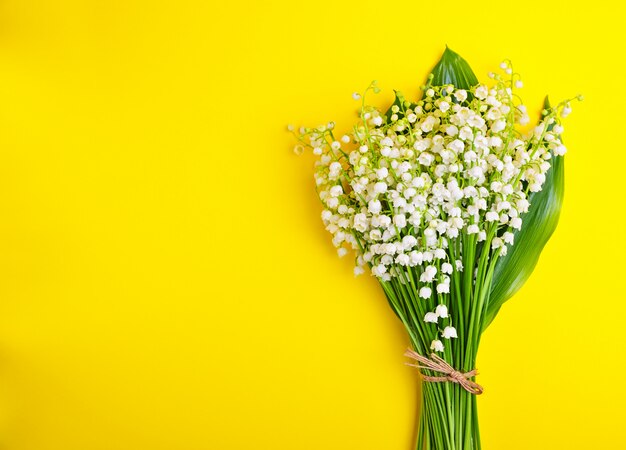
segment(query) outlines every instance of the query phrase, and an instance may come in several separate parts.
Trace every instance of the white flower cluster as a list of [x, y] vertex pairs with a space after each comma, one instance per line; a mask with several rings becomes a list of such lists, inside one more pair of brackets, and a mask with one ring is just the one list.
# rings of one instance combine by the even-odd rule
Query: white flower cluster
[[[317, 157], [315, 179], [319, 196], [324, 206], [322, 218], [341, 257], [351, 248], [357, 252], [355, 274], [362, 274], [366, 265], [383, 282], [404, 274], [418, 274], [418, 296], [424, 299], [442, 298], [450, 293], [450, 278], [454, 271], [462, 271], [462, 246], [457, 243], [464, 237], [491, 247], [492, 256], [504, 255], [514, 240], [514, 232], [522, 227], [524, 213], [528, 211], [530, 194], [541, 190], [553, 157], [563, 155], [567, 150], [558, 137], [562, 131], [559, 117], [570, 113], [569, 100], [545, 111], [539, 124], [524, 135], [519, 129], [530, 122], [526, 110], [513, 90], [522, 86], [518, 74], [513, 74], [509, 63], [503, 63], [504, 76], [491, 74], [493, 85], [479, 85], [469, 90], [456, 89], [452, 86], [426, 86], [423, 99], [416, 103], [406, 102], [401, 95], [387, 114], [365, 104], [365, 93], [379, 90], [374, 82], [363, 95], [354, 94], [353, 98], [362, 102], [359, 121], [350, 134], [335, 139], [333, 123], [315, 128], [302, 128], [296, 135], [301, 143], [295, 150], [299, 153], [308, 146]], [[435, 322], [448, 314], [440, 307], [423, 319], [427, 322]], [[456, 329], [447, 326], [442, 332], [442, 338], [456, 337]], [[444, 346], [437, 340], [432, 343], [432, 350], [442, 351]]]

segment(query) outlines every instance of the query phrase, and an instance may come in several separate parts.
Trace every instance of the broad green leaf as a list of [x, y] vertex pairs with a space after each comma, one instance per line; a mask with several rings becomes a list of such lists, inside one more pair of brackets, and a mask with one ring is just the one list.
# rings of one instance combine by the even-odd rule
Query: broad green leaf
[[[548, 172], [542, 190], [531, 195], [529, 199], [531, 205], [528, 212], [522, 216], [523, 222], [521, 230], [516, 231], [514, 245], [510, 247], [506, 256], [499, 258], [496, 264], [491, 291], [483, 328], [487, 328], [503, 304], [520, 289], [530, 276], [536, 265], [544, 247], [556, 228], [558, 221], [564, 196], [564, 157], [552, 157], [552, 166]], [[543, 108], [551, 108], [547, 96]]]
[[446, 46], [446, 48], [440, 60], [434, 68], [432, 72], [433, 78], [430, 83], [435, 86], [439, 86], [451, 84], [460, 89], [469, 89], [478, 84], [477, 78], [466, 60]]

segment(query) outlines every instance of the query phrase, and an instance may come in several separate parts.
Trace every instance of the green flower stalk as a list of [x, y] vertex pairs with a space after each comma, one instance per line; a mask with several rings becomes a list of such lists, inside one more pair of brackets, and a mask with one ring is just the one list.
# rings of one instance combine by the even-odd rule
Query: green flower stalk
[[483, 391], [475, 379], [476, 360], [482, 332], [490, 324], [504, 302], [514, 294], [529, 277], [543, 248], [556, 226], [563, 197], [563, 155], [567, 152], [560, 137], [563, 130], [561, 121], [571, 110], [569, 98], [553, 107], [546, 100], [539, 123], [527, 132], [523, 132], [530, 119], [516, 91], [524, 85], [508, 60], [499, 65], [503, 73], [490, 73], [491, 84], [480, 84], [466, 61], [448, 48], [422, 88], [422, 98], [412, 102], [396, 91], [395, 101], [385, 113], [365, 103], [367, 95], [381, 91], [376, 82], [352, 98], [360, 102], [359, 119], [350, 133], [336, 138], [334, 123], [293, 132], [299, 142], [295, 149], [298, 154], [308, 147], [318, 159], [315, 165], [316, 188], [324, 208], [321, 217], [341, 257], [351, 250], [356, 254], [355, 276], [369, 270], [378, 280], [391, 307], [408, 332], [412, 350], [407, 354], [416, 360], [422, 377], [422, 405], [416, 449], [459, 450], [480, 449], [476, 396]]

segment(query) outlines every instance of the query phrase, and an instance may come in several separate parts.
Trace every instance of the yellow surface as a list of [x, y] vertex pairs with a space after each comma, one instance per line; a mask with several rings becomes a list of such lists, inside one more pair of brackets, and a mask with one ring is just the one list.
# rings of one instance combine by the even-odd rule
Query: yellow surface
[[547, 91], [555, 100], [582, 92], [586, 97], [566, 122], [567, 162], [566, 202], [561, 222], [530, 282], [503, 310], [483, 340], [479, 358], [480, 380], [488, 389], [478, 402], [485, 450], [623, 448], [625, 344], [624, 246], [624, 112], [623, 3], [596, 0], [580, 7], [568, 1], [484, 2], [372, 2], [263, 2], [43, 1], [5, 0], [0, 5], [0, 448], [4, 450], [53, 450], [411, 449], [418, 392], [416, 374], [403, 365], [407, 340], [372, 277], [352, 278], [350, 259], [338, 260], [321, 223], [311, 175], [311, 157], [295, 158], [284, 124], [351, 123], [356, 106], [349, 96], [376, 78], [385, 91], [376, 101], [385, 106], [394, 87], [412, 97], [447, 43], [466, 58], [482, 78], [508, 56], [524, 77], [526, 102], [536, 110]]

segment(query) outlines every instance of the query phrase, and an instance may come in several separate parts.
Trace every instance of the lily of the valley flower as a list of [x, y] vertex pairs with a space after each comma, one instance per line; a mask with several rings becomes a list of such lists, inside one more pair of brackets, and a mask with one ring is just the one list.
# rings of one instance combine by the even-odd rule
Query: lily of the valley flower
[[430, 323], [437, 323], [439, 317], [436, 313], [432, 312], [427, 312], [425, 315], [424, 320], [425, 322]]
[[457, 332], [455, 328], [451, 326], [446, 326], [443, 331], [441, 335], [442, 335], [442, 337], [446, 339], [457, 338]]
[[431, 297], [432, 290], [428, 287], [421, 287], [419, 291], [419, 296], [422, 298], [426, 299]]
[[430, 349], [436, 352], [443, 352], [444, 350], [444, 344], [439, 340], [433, 340], [431, 344]]

